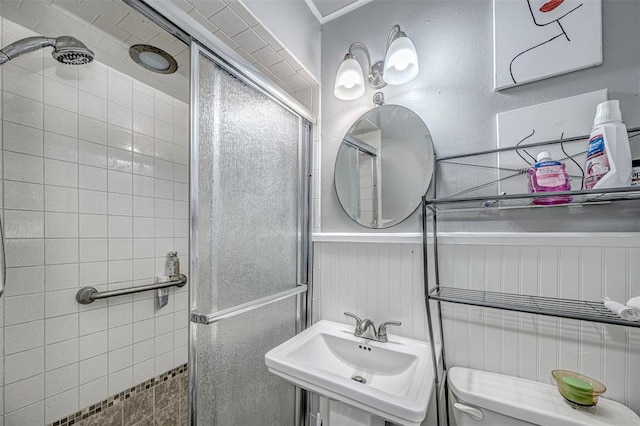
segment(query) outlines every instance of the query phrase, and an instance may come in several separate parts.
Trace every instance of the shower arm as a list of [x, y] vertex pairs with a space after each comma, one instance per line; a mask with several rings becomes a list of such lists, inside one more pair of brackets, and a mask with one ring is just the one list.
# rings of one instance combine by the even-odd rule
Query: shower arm
[[52, 38], [40, 36], [36, 36], [34, 37], [29, 37], [15, 42], [5, 47], [0, 50], [0, 65], [20, 55], [46, 47], [51, 46], [55, 46], [56, 38]]

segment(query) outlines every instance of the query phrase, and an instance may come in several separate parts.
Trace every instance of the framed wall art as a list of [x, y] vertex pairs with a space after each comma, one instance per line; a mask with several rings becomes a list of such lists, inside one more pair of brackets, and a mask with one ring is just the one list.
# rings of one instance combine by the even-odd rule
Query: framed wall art
[[602, 63], [602, 0], [494, 0], [494, 89], [499, 90], [599, 65]]

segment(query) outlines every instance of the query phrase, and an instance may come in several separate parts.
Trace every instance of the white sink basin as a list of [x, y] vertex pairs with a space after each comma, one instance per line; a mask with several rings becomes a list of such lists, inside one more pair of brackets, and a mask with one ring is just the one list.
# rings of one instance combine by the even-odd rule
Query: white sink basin
[[[327, 321], [321, 321], [268, 352], [264, 358], [269, 371], [301, 387], [322, 395], [368, 411], [400, 425], [412, 426], [420, 424], [425, 417], [434, 386], [434, 378], [429, 343], [417, 340], [389, 335], [389, 342], [382, 343], [355, 337], [353, 326]], [[354, 380], [356, 376], [363, 378], [365, 383]]]

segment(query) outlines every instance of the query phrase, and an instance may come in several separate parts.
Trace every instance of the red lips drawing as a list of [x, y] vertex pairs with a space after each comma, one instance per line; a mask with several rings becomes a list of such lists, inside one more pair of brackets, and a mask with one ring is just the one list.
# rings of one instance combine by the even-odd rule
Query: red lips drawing
[[544, 13], [546, 12], [550, 12], [557, 8], [559, 6], [565, 1], [563, 0], [551, 0], [543, 5], [539, 10]]

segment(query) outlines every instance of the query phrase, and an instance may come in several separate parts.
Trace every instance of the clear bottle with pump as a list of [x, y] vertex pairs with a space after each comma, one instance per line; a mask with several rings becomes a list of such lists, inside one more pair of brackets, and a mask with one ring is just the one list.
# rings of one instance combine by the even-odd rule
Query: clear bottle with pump
[[[529, 180], [529, 190], [531, 193], [571, 191], [571, 186], [565, 164], [552, 160], [549, 152], [544, 151], [537, 154], [535, 165], [528, 170]], [[534, 198], [533, 203], [541, 205], [552, 205], [568, 203], [572, 201], [572, 196], [566, 195], [564, 196], [551, 196]]]
[[618, 99], [598, 104], [593, 126], [590, 136], [585, 171], [584, 185], [586, 189], [596, 189], [626, 187], [630, 186], [631, 181], [632, 165], [631, 154], [627, 131], [622, 119]]

